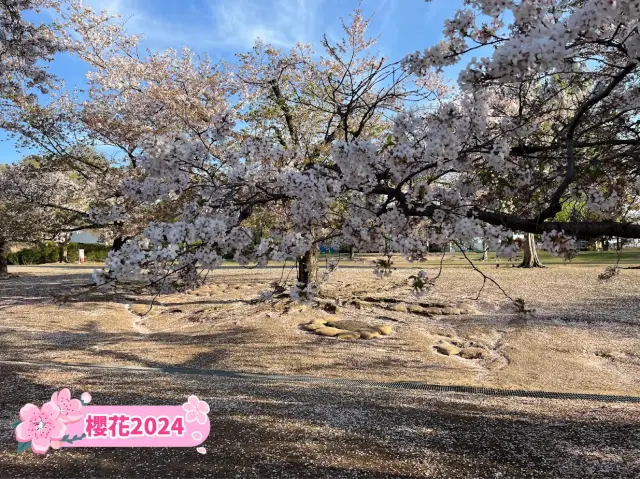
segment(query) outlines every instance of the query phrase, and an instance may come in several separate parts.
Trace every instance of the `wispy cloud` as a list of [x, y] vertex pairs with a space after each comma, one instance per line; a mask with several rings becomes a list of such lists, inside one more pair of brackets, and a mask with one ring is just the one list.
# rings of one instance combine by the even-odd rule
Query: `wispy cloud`
[[153, 50], [169, 48], [179, 48], [185, 45], [189, 46], [206, 44], [207, 31], [202, 28], [181, 24], [163, 15], [163, 6], [161, 2], [155, 4], [146, 2], [142, 0], [83, 0], [86, 4], [96, 11], [104, 10], [111, 14], [120, 16], [125, 23], [127, 31], [132, 34], [144, 35], [145, 45]]
[[267, 43], [280, 47], [292, 47], [298, 42], [311, 42], [317, 40], [319, 26], [317, 12], [325, 0], [194, 0], [184, 3], [185, 11], [189, 12], [189, 21], [181, 22], [166, 15], [163, 1], [150, 2], [146, 0], [85, 0], [86, 4], [98, 11], [105, 10], [110, 13], [122, 16], [130, 33], [143, 34], [146, 40], [145, 45], [153, 49], [178, 48], [184, 45], [200, 50], [204, 49], [233, 50], [251, 48], [258, 37]]
[[316, 40], [317, 28], [317, 9], [321, 6], [321, 2], [317, 0], [208, 0], [210, 13], [213, 26], [209, 39], [216, 45], [239, 48], [250, 48], [258, 37], [267, 43], [280, 47], [292, 47], [298, 42], [310, 42]]

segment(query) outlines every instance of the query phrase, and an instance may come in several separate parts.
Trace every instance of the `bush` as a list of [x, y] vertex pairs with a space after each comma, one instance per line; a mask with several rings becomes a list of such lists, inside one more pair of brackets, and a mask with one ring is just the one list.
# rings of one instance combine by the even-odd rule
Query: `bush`
[[[47, 242], [28, 249], [22, 250], [8, 255], [9, 263], [13, 265], [31, 265], [38, 264], [55, 263], [59, 261], [59, 245], [52, 242]], [[67, 257], [69, 262], [73, 263], [77, 263], [79, 259], [79, 249], [85, 249], [85, 260], [89, 262], [103, 262], [111, 248], [107, 245], [97, 244], [69, 243], [67, 249]]]
[[85, 255], [85, 260], [89, 262], [104, 262], [109, 251], [110, 251], [111, 247], [106, 245], [97, 244], [70, 243], [68, 246], [68, 260], [71, 262], [78, 262], [79, 256], [78, 249], [84, 249]]
[[22, 250], [8, 255], [9, 262], [14, 265], [28, 265], [58, 262], [58, 245], [54, 243], [46, 243], [37, 245], [32, 248]]

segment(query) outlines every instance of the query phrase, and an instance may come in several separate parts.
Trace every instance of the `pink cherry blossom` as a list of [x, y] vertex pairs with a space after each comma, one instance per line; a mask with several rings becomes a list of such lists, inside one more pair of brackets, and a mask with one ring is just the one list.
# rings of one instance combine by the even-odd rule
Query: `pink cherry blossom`
[[40, 408], [30, 403], [25, 405], [20, 411], [20, 419], [23, 421], [16, 427], [16, 440], [19, 442], [26, 442], [31, 441], [31, 447], [33, 452], [39, 454], [44, 454], [48, 451], [52, 440], [60, 440], [64, 437], [66, 430], [66, 426], [60, 419], [60, 410], [56, 404], [52, 402], [47, 402]]
[[79, 412], [82, 407], [82, 403], [77, 399], [71, 399], [70, 390], [66, 388], [56, 392], [51, 396], [51, 401], [57, 405], [60, 411], [60, 421], [66, 423], [74, 422], [82, 418], [82, 413]]
[[[636, 131], [639, 111], [640, 5], [639, 0], [469, 0], [444, 22], [443, 40], [392, 64], [371, 50], [376, 40], [365, 35], [369, 21], [356, 10], [342, 40], [322, 40], [322, 52], [301, 43], [287, 52], [260, 41], [233, 64], [214, 65], [188, 49], [139, 55], [137, 38], [106, 13], [94, 13], [77, 1], [13, 0], [0, 2], [0, 15], [17, 19], [0, 28], [0, 38], [9, 39], [10, 47], [0, 61], [0, 89], [16, 108], [2, 108], [1, 121], [28, 146], [59, 145], [49, 154], [66, 159], [75, 147], [67, 140], [81, 137], [119, 150], [131, 168], [119, 168], [105, 159], [102, 168], [73, 166], [81, 175], [15, 164], [0, 171], [0, 202], [3, 208], [0, 242], [29, 240], [65, 230], [74, 210], [73, 227], [88, 222], [120, 240], [94, 278], [98, 285], [141, 280], [182, 289], [196, 285], [231, 252], [239, 264], [311, 260], [319, 243], [385, 254], [389, 262], [376, 264], [379, 278], [392, 275], [391, 253], [420, 258], [431, 244], [472, 244], [477, 238], [500, 255], [514, 258], [520, 247], [512, 241], [514, 231], [541, 234], [544, 246], [568, 259], [577, 252], [571, 236], [640, 236], [637, 212], [640, 204], [640, 173], [634, 165], [639, 142], [626, 133]], [[58, 95], [43, 108], [30, 108], [28, 90], [52, 79], [41, 66], [63, 48], [91, 65], [85, 102], [77, 103], [73, 95]], [[22, 11], [53, 4], [61, 19], [43, 30], [23, 18]], [[311, 281], [308, 268], [299, 268], [298, 283], [290, 289], [291, 298], [307, 300], [317, 294], [320, 285]], [[583, 204], [595, 220], [550, 221], [571, 204]], [[441, 77], [443, 67], [460, 66], [457, 88], [449, 88]], [[197, 421], [199, 412], [196, 406], [186, 411]], [[256, 231], [256, 224], [270, 224], [266, 231]]]
[[188, 397], [188, 402], [184, 403], [182, 407], [187, 412], [185, 416], [186, 422], [192, 422], [196, 421], [200, 424], [205, 424], [207, 420], [207, 415], [210, 410], [209, 405], [204, 401], [199, 400], [196, 395], [192, 395]]

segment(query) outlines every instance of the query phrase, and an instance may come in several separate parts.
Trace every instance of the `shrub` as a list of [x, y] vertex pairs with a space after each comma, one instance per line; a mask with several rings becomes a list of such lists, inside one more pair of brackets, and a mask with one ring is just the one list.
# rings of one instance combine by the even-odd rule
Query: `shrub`
[[31, 248], [25, 249], [8, 255], [8, 259], [11, 264], [18, 265], [28, 265], [50, 263], [58, 261], [58, 246], [54, 243], [45, 243], [43, 244], [39, 244]]
[[79, 256], [78, 249], [84, 249], [85, 255], [85, 260], [91, 262], [104, 262], [109, 251], [110, 251], [111, 247], [106, 245], [100, 244], [69, 243], [68, 248], [68, 260], [71, 262], [78, 262]]
[[[55, 263], [59, 261], [59, 245], [52, 242], [39, 244], [31, 248], [8, 254], [9, 263], [15, 265], [31, 265], [38, 264]], [[73, 263], [77, 263], [79, 259], [79, 249], [85, 249], [85, 260], [91, 262], [103, 262], [111, 248], [107, 245], [97, 244], [69, 243], [67, 249], [67, 257], [69, 262]]]

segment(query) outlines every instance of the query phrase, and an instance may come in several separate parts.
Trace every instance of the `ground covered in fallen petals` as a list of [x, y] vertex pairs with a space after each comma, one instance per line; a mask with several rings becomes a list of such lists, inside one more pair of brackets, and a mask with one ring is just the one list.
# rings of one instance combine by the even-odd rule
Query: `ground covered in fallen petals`
[[[2, 366], [0, 384], [3, 391], [0, 444], [0, 469], [3, 477], [301, 477], [424, 477], [493, 478], [497, 477], [636, 478], [640, 476], [640, 422], [637, 405], [576, 401], [477, 396], [463, 394], [392, 390], [364, 387], [349, 388], [333, 385], [313, 385], [220, 379], [205, 376], [103, 371], [77, 372]], [[9, 424], [24, 403], [47, 398], [62, 385], [73, 385], [74, 391], [92, 390], [94, 404], [177, 404], [193, 393], [211, 405], [212, 432], [204, 444], [208, 454], [198, 454], [195, 449], [65, 449], [49, 452], [44, 458], [28, 453], [17, 455]]]
[[[91, 266], [55, 265], [11, 268], [17, 276], [0, 282], [0, 374], [4, 430], [0, 466], [1, 476], [59, 476], [364, 477], [640, 477], [640, 405], [501, 397], [332, 385], [314, 385], [221, 379], [209, 376], [55, 368], [55, 363], [159, 367], [167, 366], [316, 377], [425, 382], [432, 384], [640, 396], [640, 269], [626, 269], [609, 282], [597, 280], [603, 265], [553, 265], [544, 269], [528, 270], [480, 265], [513, 298], [524, 297], [527, 313], [523, 314], [491, 283], [476, 300], [483, 278], [461, 262], [447, 264], [432, 291], [422, 297], [413, 296], [407, 277], [424, 268], [432, 278], [438, 272], [438, 260], [418, 265], [401, 264], [389, 279], [377, 280], [366, 262], [343, 262], [323, 289], [319, 302], [305, 305], [282, 298], [263, 299], [259, 293], [290, 272], [280, 267], [247, 270], [230, 264], [210, 274], [204, 286], [186, 294], [160, 295], [150, 309], [152, 298], [123, 291], [113, 294], [93, 293], [64, 299], [90, 281]], [[54, 390], [67, 386], [77, 392], [92, 391], [95, 404], [177, 404], [193, 392], [212, 406], [212, 430], [205, 457], [189, 450], [61, 450], [35, 462], [32, 454], [17, 455], [9, 424], [24, 403], [44, 401]], [[371, 339], [319, 335], [307, 326], [312, 322], [388, 328]], [[27, 366], [23, 363], [48, 363], [48, 367]]]

